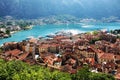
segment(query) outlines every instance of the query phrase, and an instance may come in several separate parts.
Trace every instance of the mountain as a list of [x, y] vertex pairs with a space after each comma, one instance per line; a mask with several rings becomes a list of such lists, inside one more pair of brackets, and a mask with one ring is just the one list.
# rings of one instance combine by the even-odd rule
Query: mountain
[[120, 7], [119, 3], [120, 5], [120, 0], [99, 0], [101, 1], [97, 0], [0, 0], [0, 16], [4, 16], [9, 15], [13, 16], [17, 18], [35, 18], [47, 16], [53, 15], [57, 15], [68, 14], [73, 15], [77, 17], [86, 18], [100, 18], [104, 17], [115, 16], [120, 18]]

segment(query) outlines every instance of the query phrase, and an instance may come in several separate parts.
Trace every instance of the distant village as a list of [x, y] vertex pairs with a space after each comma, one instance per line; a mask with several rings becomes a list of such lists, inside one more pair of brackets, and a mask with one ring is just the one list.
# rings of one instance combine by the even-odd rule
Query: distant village
[[7, 61], [14, 60], [20, 60], [29, 64], [32, 65], [36, 64], [41, 65], [47, 67], [53, 68], [64, 72], [69, 72], [67, 73], [73, 74], [77, 72], [77, 70], [81, 69], [84, 65], [88, 65], [90, 69], [91, 72], [99, 73], [100, 72], [114, 75], [116, 79], [120, 79], [120, 32], [119, 34], [117, 30], [116, 33], [117, 34], [104, 31], [93, 31], [93, 32], [77, 34], [77, 35], [68, 34], [60, 33], [56, 33], [56, 35], [52, 35], [48, 37], [50, 38], [45, 39], [41, 37], [42, 38], [37, 39], [33, 37], [30, 37], [20, 42], [10, 42], [4, 43], [2, 47], [1, 46], [0, 56], [1, 58]]
[[35, 19], [16, 19], [11, 16], [6, 16], [2, 18], [0, 18], [0, 39], [11, 37], [13, 33], [23, 30], [27, 30], [32, 29], [33, 25], [41, 25], [52, 24], [56, 25], [65, 24], [78, 24], [85, 23], [89, 23], [94, 22], [92, 23], [97, 22], [107, 22], [105, 23], [114, 22], [120, 22], [119, 18], [117, 17], [112, 16], [108, 18], [103, 18], [100, 20], [98, 20], [91, 18], [82, 19], [74, 17], [75, 16], [67, 15], [60, 15], [56, 16], [42, 17], [41, 18]]
[[0, 39], [11, 37], [13, 33], [14, 34], [16, 32], [23, 30], [27, 30], [32, 28], [32, 26], [33, 26], [31, 22], [26, 20], [16, 20], [12, 17], [10, 16], [5, 16], [4, 18], [0, 19]]

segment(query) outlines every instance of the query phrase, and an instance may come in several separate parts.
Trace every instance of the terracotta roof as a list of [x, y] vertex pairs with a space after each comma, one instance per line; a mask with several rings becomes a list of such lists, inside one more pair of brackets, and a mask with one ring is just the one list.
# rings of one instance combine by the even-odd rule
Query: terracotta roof
[[37, 43], [38, 40], [34, 38], [32, 38], [28, 41], [30, 42], [35, 43]]
[[19, 56], [19, 60], [23, 60], [30, 54], [28, 53], [24, 53]]
[[49, 58], [49, 56], [52, 57], [56, 57], [55, 54], [49, 53], [50, 52], [45, 52], [41, 54], [41, 57], [44, 58], [48, 56]]
[[104, 53], [97, 53], [99, 59]]
[[88, 52], [95, 52], [94, 49], [90, 47], [90, 49], [88, 46], [87, 51]]
[[58, 59], [55, 61], [60, 62], [63, 60], [61, 58], [56, 58]]
[[52, 44], [51, 42], [50, 47], [55, 47], [59, 46], [59, 44], [53, 43]]
[[115, 58], [118, 60], [120, 60], [120, 55], [115, 55]]
[[44, 59], [44, 63], [46, 63], [50, 65], [53, 65], [54, 60], [50, 57], [47, 57]]
[[21, 51], [17, 49], [16, 49], [9, 51], [5, 52], [6, 55], [11, 55], [15, 56], [19, 55]]
[[120, 68], [117, 68], [117, 73], [120, 73]]
[[69, 37], [63, 36], [55, 36], [54, 39], [59, 39], [57, 40], [66, 39]]
[[119, 73], [115, 75], [115, 78], [119, 80], [120, 80], [120, 73]]
[[81, 42], [79, 43], [84, 42], [90, 42], [86, 39], [78, 39], [77, 43], [78, 41], [78, 43]]
[[95, 59], [93, 58], [86, 58], [93, 66], [95, 62]]
[[105, 53], [99, 58], [104, 59], [108, 59], [109, 60], [114, 59], [114, 54], [109, 53]]
[[44, 61], [44, 63], [48, 63], [49, 65], [53, 65], [54, 61], [57, 62], [61, 62], [62, 60], [62, 59], [57, 57], [53, 54], [48, 54], [45, 56], [44, 54], [44, 57], [42, 57]]
[[42, 48], [47, 48], [51, 45], [47, 44], [43, 44], [38, 47]]

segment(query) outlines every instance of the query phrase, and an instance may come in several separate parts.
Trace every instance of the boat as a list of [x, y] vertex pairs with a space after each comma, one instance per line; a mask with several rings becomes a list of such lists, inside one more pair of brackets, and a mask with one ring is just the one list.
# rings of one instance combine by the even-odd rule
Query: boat
[[27, 40], [29, 40], [35, 37], [32, 36], [30, 36], [25, 39]]
[[56, 35], [52, 34], [48, 34], [50, 35], [46, 35], [46, 37], [52, 38]]

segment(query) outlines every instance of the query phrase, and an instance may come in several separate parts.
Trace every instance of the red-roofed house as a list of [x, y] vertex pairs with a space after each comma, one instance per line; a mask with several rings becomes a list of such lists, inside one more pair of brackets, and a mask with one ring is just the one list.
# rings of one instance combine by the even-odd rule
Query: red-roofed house
[[108, 53], [103, 53], [99, 58], [98, 57], [99, 63], [106, 62], [113, 62], [115, 59], [114, 54]]
[[48, 44], [43, 44], [39, 45], [39, 53], [44, 52], [48, 52], [48, 49], [50, 45]]
[[17, 56], [22, 53], [21, 52], [21, 51], [17, 49], [13, 49], [15, 50], [7, 51], [5, 53], [6, 56], [12, 55], [10, 56]]

